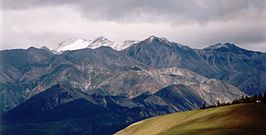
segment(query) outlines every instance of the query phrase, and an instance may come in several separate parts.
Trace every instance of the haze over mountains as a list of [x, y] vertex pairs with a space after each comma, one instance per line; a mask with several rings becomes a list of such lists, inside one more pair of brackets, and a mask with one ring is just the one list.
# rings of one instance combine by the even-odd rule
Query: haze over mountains
[[[65, 119], [72, 119], [69, 126], [79, 127], [78, 123], [84, 118], [90, 120], [90, 123], [86, 122], [80, 124], [88, 125], [78, 131], [78, 134], [85, 130], [89, 133], [95, 133], [108, 134], [113, 133], [135, 121], [150, 117], [174, 112], [194, 109], [198, 109], [204, 104], [210, 105], [219, 102], [230, 102], [235, 99], [240, 98], [244, 95], [253, 95], [263, 93], [266, 89], [266, 85], [263, 80], [266, 80], [266, 53], [246, 50], [230, 43], [221, 43], [202, 49], [195, 49], [176, 43], [170, 41], [165, 38], [152, 36], [142, 41], [126, 41], [122, 43], [115, 43], [103, 37], [92, 40], [79, 39], [60, 43], [58, 48], [52, 49], [44, 47], [40, 48], [16, 49], [0, 51], [1, 64], [0, 67], [0, 86], [1, 90], [0, 97], [1, 111], [3, 114], [4, 121], [10, 124], [15, 123], [21, 123], [38, 122], [40, 127], [42, 122], [58, 121], [58, 124], [63, 124]], [[95, 127], [107, 128], [106, 133]], [[104, 123], [99, 123], [97, 118], [101, 118]], [[28, 114], [30, 109], [32, 114]], [[22, 126], [21, 129], [26, 128]]]

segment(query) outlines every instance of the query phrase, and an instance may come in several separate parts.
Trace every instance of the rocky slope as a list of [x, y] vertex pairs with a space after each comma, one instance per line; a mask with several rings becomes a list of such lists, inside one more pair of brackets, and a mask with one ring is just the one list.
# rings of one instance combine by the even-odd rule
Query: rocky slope
[[193, 49], [187, 46], [185, 46], [166, 40], [167, 39], [152, 36], [145, 40], [137, 44], [131, 46], [123, 51], [128, 56], [142, 62], [147, 65], [157, 68], [163, 68], [176, 67], [185, 68], [193, 71], [209, 78], [214, 78], [225, 81], [237, 87], [246, 93], [250, 95], [259, 94], [263, 93], [266, 89], [265, 83], [263, 83], [266, 77], [266, 53], [251, 51], [240, 48], [237, 46], [229, 43], [213, 45], [204, 49]]
[[266, 84], [262, 82], [266, 79], [266, 53], [251, 51], [240, 48], [233, 44], [227, 43], [225, 44], [217, 44], [206, 48], [202, 50], [197, 50], [200, 56], [215, 70], [216, 74], [210, 74], [206, 72], [199, 73], [208, 77], [211, 77], [226, 81], [236, 86], [247, 94], [252, 95], [262, 93], [266, 90]]

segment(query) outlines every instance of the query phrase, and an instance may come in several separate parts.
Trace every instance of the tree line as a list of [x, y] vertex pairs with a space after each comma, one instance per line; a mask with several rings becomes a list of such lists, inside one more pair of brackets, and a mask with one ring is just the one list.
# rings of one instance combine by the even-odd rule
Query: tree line
[[266, 103], [266, 90], [262, 96], [262, 94], [251, 96], [243, 96], [239, 99], [236, 99], [231, 102], [224, 103], [220, 103], [218, 100], [217, 103], [215, 105], [211, 105], [207, 106], [206, 103], [203, 103], [202, 107], [199, 109], [204, 109], [216, 107], [230, 105], [244, 103]]

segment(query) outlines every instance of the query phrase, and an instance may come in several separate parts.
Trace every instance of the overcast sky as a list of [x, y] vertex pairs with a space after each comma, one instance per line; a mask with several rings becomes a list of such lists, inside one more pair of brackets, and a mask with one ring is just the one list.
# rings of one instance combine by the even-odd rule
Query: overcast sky
[[99, 36], [104, 36], [113, 41], [121, 41], [129, 39], [136, 40], [142, 40], [152, 35], [169, 38], [167, 39], [195, 48], [202, 48], [212, 44], [228, 42], [234, 43], [244, 48], [266, 52], [266, 0], [3, 0], [1, 4], [1, 31], [0, 35], [1, 41], [0, 49], [21, 48], [26, 48], [30, 46], [34, 46], [39, 47], [44, 45], [50, 48], [55, 48], [61, 41], [78, 38], [93, 39]]

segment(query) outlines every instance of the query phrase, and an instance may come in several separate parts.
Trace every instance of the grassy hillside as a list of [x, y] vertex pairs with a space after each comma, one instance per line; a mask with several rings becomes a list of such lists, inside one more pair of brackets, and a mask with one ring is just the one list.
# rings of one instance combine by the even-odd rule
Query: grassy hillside
[[210, 135], [216, 135], [247, 134], [266, 134], [266, 104], [262, 103], [260, 104], [251, 103], [247, 104], [239, 104], [213, 108], [201, 110], [197, 110], [184, 112], [180, 112], [172, 114], [150, 118], [133, 124], [126, 128], [116, 133], [116, 135], [151, 135], [155, 134], [168, 135], [180, 134], [181, 135], [185, 134]]

